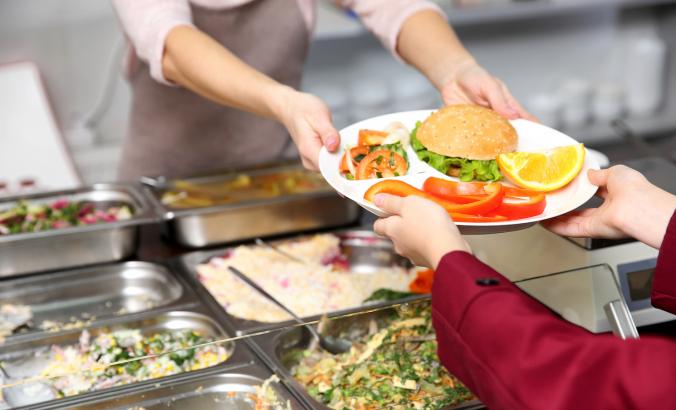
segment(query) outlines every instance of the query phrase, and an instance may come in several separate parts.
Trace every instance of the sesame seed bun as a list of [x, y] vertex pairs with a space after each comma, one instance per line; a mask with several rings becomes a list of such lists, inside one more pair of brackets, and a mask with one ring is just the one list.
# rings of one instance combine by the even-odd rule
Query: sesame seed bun
[[509, 121], [491, 109], [476, 105], [463, 104], [447, 106], [436, 111], [421, 124], [415, 136], [429, 151], [450, 157], [457, 157], [475, 160], [492, 160], [502, 153], [512, 152], [516, 150], [518, 139], [516, 131], [512, 126]]

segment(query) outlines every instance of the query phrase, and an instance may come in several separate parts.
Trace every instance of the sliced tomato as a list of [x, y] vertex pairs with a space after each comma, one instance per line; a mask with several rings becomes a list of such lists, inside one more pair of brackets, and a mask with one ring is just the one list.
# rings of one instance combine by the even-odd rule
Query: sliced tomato
[[543, 192], [523, 200], [515, 200], [511, 198], [506, 199], [493, 211], [488, 215], [498, 215], [503, 216], [510, 220], [523, 219], [539, 215], [543, 213], [546, 207], [546, 196]]
[[[354, 147], [350, 149], [350, 156], [352, 159], [355, 170], [359, 164], [355, 159], [361, 156], [365, 157], [368, 153], [368, 147], [364, 146], [357, 146], [359, 147]], [[347, 150], [344, 154], [342, 159], [340, 163], [340, 169], [339, 167], [341, 173], [350, 173], [347, 161]]]
[[[492, 183], [488, 184], [478, 183], [467, 183], [451, 181], [443, 179], [431, 177], [426, 180], [423, 185], [423, 190], [427, 193], [451, 202], [457, 205], [455, 212], [467, 214], [478, 215], [484, 214], [498, 207], [502, 202], [504, 195], [503, 185], [500, 183]], [[465, 192], [473, 193], [470, 195], [459, 195]]]
[[372, 202], [377, 194], [384, 193], [404, 197], [412, 195], [419, 196], [432, 201], [440, 205], [458, 222], [486, 222], [506, 220], [506, 217], [493, 216], [486, 220], [479, 220], [478, 217], [474, 216], [495, 208], [500, 202], [504, 193], [501, 183], [487, 184], [488, 195], [480, 201], [467, 204], [457, 204], [430, 194], [416, 188], [400, 180], [387, 180], [381, 181], [371, 186], [364, 195], [364, 199]]
[[400, 155], [392, 151], [385, 149], [381, 149], [370, 153], [360, 161], [356, 171], [357, 171], [356, 179], [361, 180], [366, 179], [392, 177], [397, 176], [402, 176], [406, 174], [408, 167], [406, 160]]
[[358, 136], [358, 146], [365, 146], [382, 145], [382, 143], [388, 135], [388, 133], [383, 131], [372, 130], [366, 129], [360, 129]]

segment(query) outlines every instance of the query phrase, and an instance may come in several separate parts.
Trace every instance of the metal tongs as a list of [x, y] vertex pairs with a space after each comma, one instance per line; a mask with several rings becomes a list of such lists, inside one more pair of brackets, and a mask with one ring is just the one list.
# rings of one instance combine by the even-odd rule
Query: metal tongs
[[240, 279], [250, 286], [287, 313], [298, 323], [304, 325], [319, 344], [320, 347], [331, 354], [340, 354], [349, 351], [352, 345], [350, 341], [345, 339], [331, 336], [323, 336], [313, 327], [307, 324], [293, 312], [243, 273], [233, 266], [228, 266], [228, 269]]

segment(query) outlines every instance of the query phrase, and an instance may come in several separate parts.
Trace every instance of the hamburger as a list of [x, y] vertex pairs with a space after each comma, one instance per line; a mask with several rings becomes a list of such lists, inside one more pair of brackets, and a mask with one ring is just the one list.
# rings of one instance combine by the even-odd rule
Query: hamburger
[[435, 112], [423, 122], [417, 124], [411, 135], [411, 144], [419, 159], [445, 174], [458, 177], [462, 181], [496, 181], [502, 178], [496, 159], [499, 154], [516, 151], [518, 139], [517, 133], [509, 121], [491, 109], [476, 105], [463, 104], [447, 106]]

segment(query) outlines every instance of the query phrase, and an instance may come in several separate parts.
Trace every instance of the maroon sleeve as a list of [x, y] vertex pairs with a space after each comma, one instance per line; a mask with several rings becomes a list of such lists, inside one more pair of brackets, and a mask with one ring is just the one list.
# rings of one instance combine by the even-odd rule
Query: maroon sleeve
[[676, 342], [654, 336], [624, 341], [610, 334], [596, 335], [563, 320], [539, 302], [528, 296], [507, 279], [468, 253], [458, 251], [447, 254], [442, 260], [436, 272], [432, 295], [433, 320], [439, 343], [439, 356], [443, 364], [458, 377], [491, 409], [564, 409], [583, 408], [606, 409], [633, 408], [676, 408], [676, 396], [673, 392], [673, 382], [676, 378]]
[[653, 276], [653, 281], [651, 295], [651, 302], [653, 306], [671, 313], [676, 313], [676, 211], [672, 216], [660, 249], [656, 267]]

